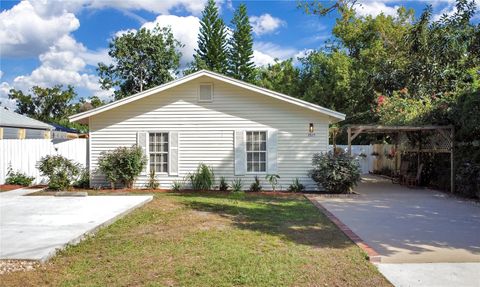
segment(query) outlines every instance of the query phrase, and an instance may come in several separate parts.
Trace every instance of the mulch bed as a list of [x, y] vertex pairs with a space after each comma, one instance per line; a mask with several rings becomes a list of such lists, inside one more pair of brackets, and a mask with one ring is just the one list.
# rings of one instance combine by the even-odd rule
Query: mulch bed
[[23, 186], [19, 185], [14, 185], [6, 184], [2, 184], [4, 185], [0, 185], [0, 191], [8, 191], [16, 189], [23, 188]]

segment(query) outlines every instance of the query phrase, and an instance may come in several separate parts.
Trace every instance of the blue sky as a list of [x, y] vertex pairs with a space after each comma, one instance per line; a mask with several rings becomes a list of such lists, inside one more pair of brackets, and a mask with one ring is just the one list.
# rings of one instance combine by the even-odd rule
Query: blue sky
[[[185, 46], [183, 50], [182, 65], [190, 62], [195, 48], [200, 15], [206, 0], [165, 0], [161, 1], [107, 0], [81, 0], [59, 1], [30, 0], [28, 1], [0, 1], [0, 8], [0, 100], [4, 106], [12, 107], [16, 104], [8, 99], [8, 89], [15, 88], [27, 91], [32, 85], [49, 86], [57, 84], [70, 84], [76, 87], [79, 96], [87, 98], [94, 95], [108, 98], [112, 91], [100, 90], [95, 69], [98, 62], [110, 62], [107, 52], [109, 40], [123, 31], [145, 27], [152, 27], [156, 24], [171, 27], [174, 34]], [[297, 7], [297, 1], [243, 1], [247, 6], [251, 22], [254, 29], [254, 60], [257, 65], [265, 65], [277, 58], [281, 60], [304, 55], [307, 50], [320, 48], [330, 36], [337, 14], [333, 13], [325, 17], [306, 15]], [[429, 4], [433, 4], [434, 14], [451, 13], [454, 8], [454, 0], [415, 1], [370, 0], [360, 0], [356, 10], [361, 15], [393, 14], [399, 6], [415, 9], [417, 15]], [[225, 0], [217, 0], [222, 17], [229, 26], [234, 8], [241, 2]]]

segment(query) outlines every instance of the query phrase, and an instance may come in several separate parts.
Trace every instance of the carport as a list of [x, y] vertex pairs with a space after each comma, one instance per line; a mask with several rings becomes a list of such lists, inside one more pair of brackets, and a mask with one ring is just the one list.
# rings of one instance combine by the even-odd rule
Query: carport
[[[351, 156], [352, 152], [351, 146], [353, 140], [361, 134], [380, 134], [389, 135], [393, 140], [395, 146], [395, 150], [400, 150], [405, 153], [413, 153], [417, 155], [417, 165], [420, 165], [420, 154], [424, 153], [443, 154], [450, 154], [450, 191], [453, 193], [455, 189], [454, 172], [454, 127], [450, 125], [446, 126], [437, 126], [433, 125], [425, 126], [394, 126], [372, 125], [347, 125], [348, 146], [348, 150]], [[398, 157], [395, 157], [395, 167], [398, 167]]]

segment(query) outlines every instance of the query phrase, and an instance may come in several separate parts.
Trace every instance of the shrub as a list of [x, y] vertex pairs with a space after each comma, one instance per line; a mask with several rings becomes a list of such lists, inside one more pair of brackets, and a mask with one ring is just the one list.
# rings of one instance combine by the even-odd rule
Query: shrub
[[214, 174], [213, 169], [205, 164], [201, 163], [200, 163], [195, 172], [188, 175], [188, 178], [191, 184], [193, 190], [211, 190], [214, 184]]
[[7, 174], [7, 178], [5, 180], [5, 184], [28, 186], [30, 186], [31, 185], [34, 179], [34, 177], [30, 177], [23, 173], [19, 171], [13, 171], [13, 170], [10, 165], [8, 168]]
[[242, 182], [241, 178], [236, 178], [232, 181], [231, 185], [233, 193], [234, 192], [242, 192], [243, 185]]
[[475, 197], [480, 198], [480, 164], [475, 164], [471, 162], [465, 162], [457, 168], [456, 175], [456, 190], [461, 194], [468, 197]]
[[252, 192], [260, 192], [262, 189], [262, 187], [259, 179], [258, 176], [256, 176], [254, 177], [254, 181], [250, 186], [250, 187], [249, 191]]
[[182, 188], [182, 184], [178, 181], [173, 181], [172, 185], [171, 186], [171, 190], [177, 192], [181, 190]]
[[226, 181], [225, 177], [222, 176], [220, 179], [219, 188], [220, 191], [228, 191], [229, 186], [227, 182]]
[[160, 185], [158, 181], [155, 176], [155, 170], [153, 169], [150, 170], [149, 180], [147, 184], [146, 183], [146, 188], [151, 189], [157, 189], [159, 186]]
[[115, 184], [118, 180], [128, 188], [132, 188], [135, 181], [145, 167], [147, 161], [141, 147], [135, 146], [130, 147], [120, 147], [112, 151], [102, 153], [99, 159], [99, 169], [111, 183], [112, 189], [115, 187]]
[[313, 155], [312, 164], [314, 167], [309, 173], [310, 176], [318, 185], [323, 187], [328, 193], [347, 193], [356, 185], [360, 178], [360, 172], [358, 164], [353, 158], [345, 153], [341, 153], [335, 156], [331, 151], [327, 153], [317, 154]]
[[280, 176], [276, 174], [270, 174], [266, 175], [265, 179], [268, 180], [268, 181], [272, 187], [273, 192], [275, 192], [276, 187], [278, 183], [278, 178], [279, 180]]
[[78, 180], [74, 183], [74, 186], [80, 188], [89, 188], [90, 184], [89, 176], [89, 172], [88, 168], [82, 168], [80, 172], [80, 176]]
[[304, 185], [299, 182], [298, 178], [296, 178], [288, 188], [288, 191], [291, 192], [297, 193], [298, 192], [303, 192], [305, 189]]
[[49, 189], [58, 190], [62, 190], [69, 189], [74, 181], [76, 180], [80, 173], [81, 169], [79, 164], [64, 157], [60, 155], [47, 155], [41, 159], [37, 165], [37, 167], [40, 171], [42, 175], [48, 177], [49, 181], [48, 185]]

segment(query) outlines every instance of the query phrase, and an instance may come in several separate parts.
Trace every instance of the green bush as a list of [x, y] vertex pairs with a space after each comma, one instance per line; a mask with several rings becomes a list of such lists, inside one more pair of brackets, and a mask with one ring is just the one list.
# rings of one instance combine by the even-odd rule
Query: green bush
[[220, 191], [228, 191], [229, 186], [227, 182], [226, 181], [225, 177], [222, 176], [220, 179], [219, 188]]
[[89, 172], [88, 168], [83, 168], [80, 172], [80, 176], [78, 180], [74, 183], [74, 186], [80, 188], [89, 188], [90, 185]]
[[309, 173], [310, 177], [320, 186], [330, 193], [347, 193], [356, 185], [360, 178], [360, 172], [358, 162], [353, 158], [345, 153], [341, 153], [336, 155], [331, 152], [318, 154], [313, 155], [312, 164], [314, 167]]
[[242, 182], [241, 178], [236, 178], [232, 181], [231, 185], [232, 189], [233, 192], [238, 193], [238, 192], [242, 192], [243, 185]]
[[254, 181], [250, 186], [249, 191], [252, 192], [260, 192], [262, 189], [262, 187], [259, 179], [258, 176], [256, 176], [254, 177]]
[[111, 183], [112, 189], [115, 187], [115, 182], [120, 181], [126, 188], [132, 188], [135, 180], [141, 173], [147, 162], [146, 158], [142, 150], [142, 148], [135, 145], [131, 147], [120, 147], [114, 150], [102, 153], [99, 159], [99, 169]]
[[215, 180], [213, 169], [205, 164], [201, 163], [200, 163], [195, 172], [188, 175], [188, 178], [191, 184], [193, 190], [205, 190], [203, 191], [211, 190], [214, 184]]
[[303, 192], [305, 190], [305, 186], [299, 182], [298, 178], [296, 178], [288, 188], [288, 191], [291, 192], [297, 193], [299, 192]]
[[181, 190], [182, 188], [182, 184], [178, 181], [173, 181], [172, 185], [171, 186], [171, 190], [177, 192]]
[[13, 170], [10, 165], [8, 168], [7, 174], [7, 178], [5, 180], [5, 184], [28, 186], [30, 186], [31, 185], [34, 179], [34, 177], [30, 177], [23, 173], [19, 171], [13, 171]]
[[468, 197], [474, 197], [480, 198], [480, 164], [475, 164], [472, 162], [465, 162], [457, 168], [456, 175], [456, 191], [461, 194]]
[[47, 155], [38, 162], [37, 167], [40, 171], [42, 176], [48, 177], [49, 181], [48, 185], [49, 189], [56, 190], [65, 190], [70, 188], [73, 182], [75, 182], [80, 174], [81, 168], [79, 164], [64, 157], [60, 155]]
[[147, 184], [146, 183], [146, 188], [151, 189], [157, 189], [159, 186], [160, 185], [157, 179], [156, 178], [155, 174], [156, 174], [154, 169], [151, 169], [150, 172], [149, 180]]
[[265, 179], [269, 182], [272, 187], [272, 191], [275, 192], [276, 188], [276, 187], [278, 184], [278, 179], [281, 177], [277, 174], [269, 174], [267, 175], [266, 175]]

